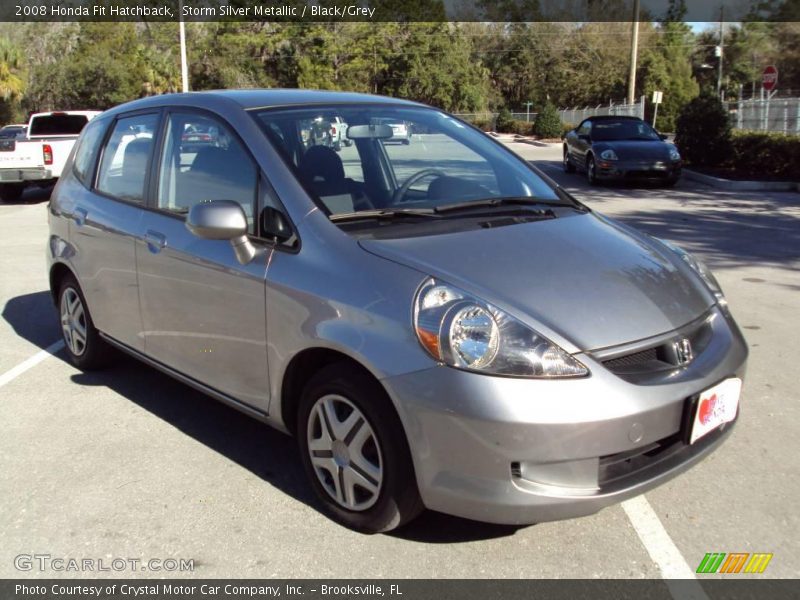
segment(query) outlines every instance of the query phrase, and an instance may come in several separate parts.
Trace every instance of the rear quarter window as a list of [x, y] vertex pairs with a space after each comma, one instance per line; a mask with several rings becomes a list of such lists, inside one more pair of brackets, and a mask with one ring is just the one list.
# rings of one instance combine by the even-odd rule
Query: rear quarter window
[[78, 141], [74, 157], [73, 168], [74, 174], [85, 187], [89, 188], [91, 187], [94, 163], [108, 122], [104, 121], [94, 121], [85, 128]]

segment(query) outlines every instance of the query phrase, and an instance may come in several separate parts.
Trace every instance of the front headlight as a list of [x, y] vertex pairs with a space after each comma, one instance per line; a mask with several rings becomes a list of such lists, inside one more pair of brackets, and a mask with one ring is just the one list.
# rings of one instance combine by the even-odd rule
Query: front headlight
[[490, 374], [538, 378], [582, 377], [590, 374], [585, 366], [559, 347], [496, 307], [480, 300], [457, 288], [430, 278], [420, 288], [415, 299], [414, 326], [420, 343], [436, 360], [456, 368]]
[[603, 150], [600, 154], [600, 158], [606, 160], [618, 160], [618, 157], [613, 149], [605, 149], [607, 150]]
[[678, 256], [698, 274], [715, 297], [718, 303], [723, 307], [727, 307], [727, 301], [720, 285], [716, 278], [705, 263], [697, 259], [690, 253], [676, 245], [663, 239], [659, 239], [660, 242], [675, 252]]
[[677, 148], [673, 147], [674, 148], [670, 148], [669, 154], [670, 160], [674, 161], [678, 161], [681, 160], [681, 156]]

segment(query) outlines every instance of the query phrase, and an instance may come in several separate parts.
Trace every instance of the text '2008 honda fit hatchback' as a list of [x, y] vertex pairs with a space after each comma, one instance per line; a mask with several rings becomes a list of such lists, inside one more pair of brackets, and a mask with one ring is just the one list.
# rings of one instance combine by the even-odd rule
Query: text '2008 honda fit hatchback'
[[[365, 532], [387, 531], [414, 518], [424, 507], [481, 521], [520, 524], [586, 515], [657, 486], [707, 456], [728, 436], [736, 419], [748, 350], [717, 282], [704, 265], [679, 248], [593, 212], [494, 140], [448, 114], [416, 103], [368, 95], [288, 90], [252, 90], [169, 95], [139, 100], [104, 112], [86, 127], [50, 201], [49, 274], [69, 357], [81, 369], [101, 366], [111, 345], [297, 438], [309, 480], [326, 511], [338, 521]], [[334, 147], [312, 132], [345, 122], [348, 143]], [[406, 123], [412, 144], [392, 144], [394, 122]]]

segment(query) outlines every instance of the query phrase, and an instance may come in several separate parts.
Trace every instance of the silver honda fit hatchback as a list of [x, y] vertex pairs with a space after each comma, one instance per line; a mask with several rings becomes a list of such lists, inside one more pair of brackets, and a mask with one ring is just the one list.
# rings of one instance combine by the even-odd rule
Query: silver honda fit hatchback
[[[736, 420], [748, 349], [716, 280], [703, 264], [673, 244], [647, 236], [593, 211], [488, 136], [446, 113], [412, 102], [367, 95], [291, 90], [249, 90], [167, 95], [135, 101], [105, 112], [86, 126], [49, 204], [48, 272], [70, 360], [83, 370], [100, 367], [115, 347], [228, 404], [295, 436], [309, 480], [325, 510], [339, 522], [365, 532], [387, 531], [409, 521], [425, 507], [481, 521], [518, 524], [583, 516], [659, 485], [712, 453], [730, 433]], [[321, 133], [337, 121], [346, 122], [348, 143], [334, 148]], [[412, 145], [392, 144], [392, 123], [405, 122], [414, 136]]]

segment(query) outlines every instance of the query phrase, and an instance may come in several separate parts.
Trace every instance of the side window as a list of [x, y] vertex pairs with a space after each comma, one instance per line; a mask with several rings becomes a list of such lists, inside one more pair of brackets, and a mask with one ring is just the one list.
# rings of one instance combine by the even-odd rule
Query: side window
[[73, 162], [73, 169], [76, 176], [81, 183], [87, 187], [91, 187], [92, 168], [98, 151], [101, 140], [106, 130], [107, 122], [92, 121], [84, 130], [78, 142]]
[[578, 133], [581, 135], [590, 135], [591, 131], [591, 121], [586, 120], [582, 125], [581, 125]]
[[158, 114], [148, 114], [118, 119], [104, 149], [98, 174], [97, 189], [102, 192], [114, 197], [131, 202], [144, 203], [144, 186], [146, 178], [148, 162], [152, 151], [155, 133], [158, 125]]
[[250, 232], [254, 233], [254, 208], [257, 190], [257, 168], [249, 154], [227, 126], [213, 118], [203, 115], [188, 113], [172, 113], [169, 117], [163, 153], [161, 158], [157, 205], [159, 209], [185, 215], [193, 205], [203, 202], [215, 200], [232, 200], [238, 202], [244, 210], [250, 225]]

